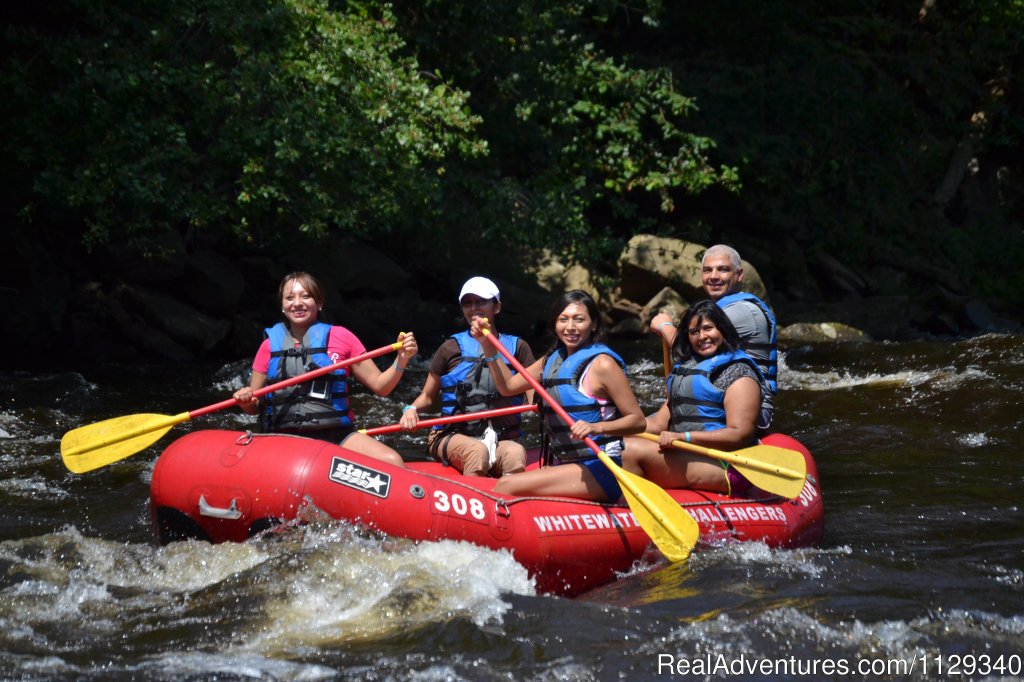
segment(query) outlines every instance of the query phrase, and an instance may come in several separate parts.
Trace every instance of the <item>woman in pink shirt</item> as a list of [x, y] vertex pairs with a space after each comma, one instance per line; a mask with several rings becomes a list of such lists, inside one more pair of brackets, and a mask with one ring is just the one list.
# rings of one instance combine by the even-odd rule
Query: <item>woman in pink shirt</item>
[[356, 430], [349, 400], [349, 381], [352, 376], [378, 396], [387, 396], [396, 387], [408, 363], [419, 350], [412, 332], [399, 335], [403, 346], [393, 364], [382, 372], [370, 358], [329, 374], [256, 398], [253, 392], [270, 383], [275, 383], [364, 353], [366, 349], [356, 336], [346, 328], [317, 321], [325, 302], [324, 290], [313, 276], [303, 272], [295, 272], [285, 276], [278, 289], [284, 321], [265, 330], [266, 336], [254, 359], [250, 385], [235, 392], [234, 397], [244, 412], [259, 416], [261, 431], [302, 435], [338, 443], [353, 451], [399, 466], [404, 466], [401, 456], [388, 446]]

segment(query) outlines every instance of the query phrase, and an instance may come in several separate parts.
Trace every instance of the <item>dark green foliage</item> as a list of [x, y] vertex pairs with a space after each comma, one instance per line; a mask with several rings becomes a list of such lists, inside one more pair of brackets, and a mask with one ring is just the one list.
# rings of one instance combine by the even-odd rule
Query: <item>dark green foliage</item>
[[[1024, 31], [1024, 4], [1018, 0], [995, 0], [986, 2], [897, 4], [856, 2], [714, 3], [669, 3], [662, 24], [664, 35], [681, 37], [646, 48], [651, 59], [672, 66], [681, 87], [702, 103], [696, 129], [717, 141], [722, 159], [739, 167], [745, 190], [729, 212], [733, 225], [718, 224], [719, 230], [741, 230], [826, 248], [852, 265], [869, 266], [889, 250], [899, 258], [923, 258], [972, 278], [974, 271], [1018, 272], [1024, 246], [1021, 229], [1022, 117], [1019, 77]], [[978, 290], [1019, 297], [1024, 280], [1016, 276], [973, 281]]]
[[716, 166], [707, 159], [714, 142], [689, 130], [688, 119], [696, 110], [695, 102], [678, 88], [671, 70], [655, 63], [640, 69], [625, 55], [612, 54], [604, 35], [615, 32], [618, 21], [642, 22], [642, 15], [615, 2], [467, 1], [434, 1], [396, 4], [400, 30], [417, 49], [419, 56], [471, 93], [470, 105], [483, 119], [481, 131], [493, 153], [473, 169], [463, 187], [486, 235], [512, 235], [512, 244], [544, 246], [594, 265], [612, 265], [626, 238], [655, 225], [674, 210], [677, 198], [717, 185], [734, 188], [739, 184], [733, 168]]
[[640, 230], [706, 241], [743, 237], [786, 245], [790, 254], [821, 247], [864, 269], [889, 249], [959, 270], [980, 291], [1019, 298], [1024, 288], [1022, 216], [1022, 0], [892, 3], [859, 0], [716, 3], [642, 1], [628, 6], [609, 0], [432, 0], [381, 2], [73, 0], [19, 11], [5, 28], [6, 56], [0, 75], [5, 123], [4, 208], [48, 237], [59, 233], [87, 246], [111, 240], [159, 243], [161, 233], [262, 247], [301, 231], [315, 236], [332, 231], [388, 241], [393, 254], [443, 269], [482, 250], [510, 248], [527, 258], [544, 246], [609, 273], [624, 241]]
[[61, 15], [7, 32], [16, 54], [3, 73], [4, 90], [15, 94], [6, 105], [15, 124], [9, 143], [34, 179], [33, 196], [24, 212], [28, 219], [82, 221], [86, 244], [144, 236], [165, 230], [231, 232], [259, 244], [296, 230], [317, 234], [334, 229], [367, 237], [399, 223], [436, 189], [449, 154], [480, 155], [486, 146], [471, 133], [477, 119], [465, 106], [465, 95], [420, 72], [414, 59], [400, 54], [401, 45], [385, 7], [376, 12], [334, 12], [318, 0], [177, 2], [78, 0], [63, 7]]

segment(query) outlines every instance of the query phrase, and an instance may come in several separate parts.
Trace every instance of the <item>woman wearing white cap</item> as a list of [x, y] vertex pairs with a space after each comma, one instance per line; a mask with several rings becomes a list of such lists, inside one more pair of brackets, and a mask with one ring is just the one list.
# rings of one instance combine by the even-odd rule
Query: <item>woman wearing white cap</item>
[[[479, 342], [466, 331], [461, 331], [445, 341], [434, 354], [421, 392], [410, 404], [404, 407], [400, 423], [406, 430], [415, 428], [419, 420], [418, 412], [432, 409], [440, 397], [442, 415], [470, 413], [521, 404], [523, 396], [503, 397], [497, 390], [491, 372], [494, 363], [506, 363], [497, 352], [485, 357]], [[520, 434], [520, 414], [435, 427], [428, 434], [428, 453], [445, 463], [454, 466], [464, 474], [473, 476], [502, 475], [524, 471], [526, 457], [525, 448], [516, 440]], [[500, 291], [489, 278], [475, 276], [466, 281], [458, 295], [464, 319], [470, 325], [477, 316], [493, 321], [501, 311]], [[535, 358], [528, 344], [516, 336], [494, 330], [501, 343], [524, 365], [532, 364]]]

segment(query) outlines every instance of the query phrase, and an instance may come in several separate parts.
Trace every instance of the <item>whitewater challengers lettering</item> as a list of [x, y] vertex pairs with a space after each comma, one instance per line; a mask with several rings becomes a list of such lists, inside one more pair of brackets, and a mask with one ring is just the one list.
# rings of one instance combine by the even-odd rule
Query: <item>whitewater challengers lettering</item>
[[[583, 530], [593, 530], [616, 529], [640, 527], [632, 513], [628, 511], [609, 513], [595, 513], [536, 515], [533, 520], [539, 531], [543, 533], [571, 532]], [[706, 509], [702, 507], [688, 508], [688, 512], [698, 523], [713, 524], [724, 521], [741, 522], [755, 522], [762, 521], [786, 524], [788, 520], [785, 511], [774, 506], [747, 505], [743, 506], [721, 505], [721, 509]]]

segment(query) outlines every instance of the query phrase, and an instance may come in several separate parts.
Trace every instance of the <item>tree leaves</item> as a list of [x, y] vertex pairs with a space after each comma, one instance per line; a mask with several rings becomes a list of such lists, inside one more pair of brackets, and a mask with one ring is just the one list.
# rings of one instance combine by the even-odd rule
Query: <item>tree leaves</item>
[[17, 56], [2, 77], [16, 97], [8, 105], [17, 115], [12, 141], [26, 167], [36, 173], [35, 192], [48, 211], [85, 222], [84, 241], [91, 244], [170, 229], [233, 230], [257, 242], [268, 242], [295, 229], [319, 235], [329, 228], [364, 234], [380, 230], [405, 210], [407, 196], [435, 191], [436, 176], [421, 170], [438, 166], [450, 156], [473, 156], [486, 150], [472, 134], [478, 120], [466, 107], [466, 94], [421, 74], [416, 61], [404, 54], [389, 11], [340, 13], [315, 0], [149, 3], [76, 0], [66, 9], [67, 29], [54, 33], [45, 21], [9, 31]]

